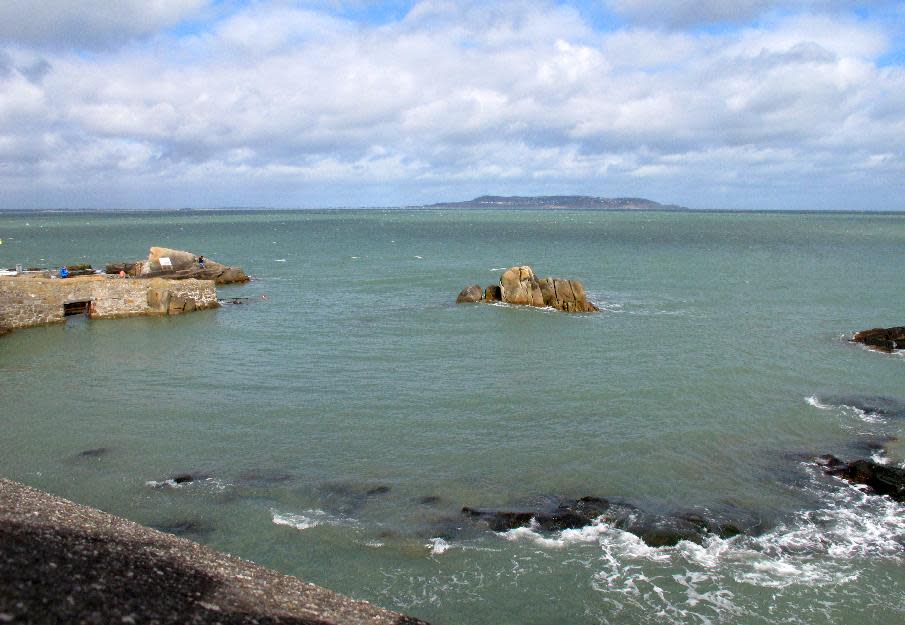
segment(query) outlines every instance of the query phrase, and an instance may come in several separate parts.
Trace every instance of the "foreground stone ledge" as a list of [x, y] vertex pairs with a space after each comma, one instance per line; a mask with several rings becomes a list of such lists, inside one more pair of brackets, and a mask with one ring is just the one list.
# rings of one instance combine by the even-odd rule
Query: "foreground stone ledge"
[[245, 623], [307, 625], [426, 625], [423, 621], [391, 612], [203, 546], [0, 477], [0, 623], [46, 624], [55, 623], [138, 624], [241, 624]]

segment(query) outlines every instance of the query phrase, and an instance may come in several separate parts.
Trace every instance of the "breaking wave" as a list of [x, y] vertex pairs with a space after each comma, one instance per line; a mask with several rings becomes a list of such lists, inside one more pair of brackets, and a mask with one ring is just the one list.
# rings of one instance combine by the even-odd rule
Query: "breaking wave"
[[777, 527], [759, 536], [741, 535], [725, 539], [709, 534], [700, 545], [685, 540], [672, 547], [650, 547], [635, 535], [613, 527], [602, 520], [583, 528], [544, 535], [529, 526], [498, 534], [507, 541], [522, 542], [544, 549], [563, 549], [582, 544], [600, 548], [598, 557], [586, 560], [585, 566], [592, 570], [592, 586], [611, 602], [634, 614], [643, 615], [638, 622], [699, 623], [731, 623], [742, 617], [764, 622], [811, 622], [814, 617], [795, 614], [769, 615], [756, 600], [758, 592], [751, 593], [751, 586], [774, 595], [820, 599], [832, 614], [834, 601], [844, 601], [842, 588], [849, 582], [871, 575], [879, 559], [899, 567], [905, 560], [905, 507], [886, 497], [871, 495], [840, 480], [826, 478], [815, 464], [802, 464], [810, 478], [804, 489], [824, 502], [818, 509], [797, 512]]
[[289, 526], [301, 531], [321, 525], [347, 525], [352, 523], [347, 519], [334, 516], [320, 509], [312, 509], [301, 513], [282, 513], [275, 510], [271, 510], [273, 524]]

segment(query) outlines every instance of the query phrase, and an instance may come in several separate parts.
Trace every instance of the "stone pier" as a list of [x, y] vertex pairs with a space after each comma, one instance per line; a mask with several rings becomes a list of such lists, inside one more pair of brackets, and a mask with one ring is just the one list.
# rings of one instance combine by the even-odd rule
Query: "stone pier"
[[140, 316], [157, 316], [178, 314], [219, 306], [213, 280], [174, 280], [157, 278], [142, 280], [125, 279], [96, 275], [62, 279], [38, 277], [0, 277], [0, 328], [9, 330], [62, 322], [68, 314], [85, 314], [94, 319]]

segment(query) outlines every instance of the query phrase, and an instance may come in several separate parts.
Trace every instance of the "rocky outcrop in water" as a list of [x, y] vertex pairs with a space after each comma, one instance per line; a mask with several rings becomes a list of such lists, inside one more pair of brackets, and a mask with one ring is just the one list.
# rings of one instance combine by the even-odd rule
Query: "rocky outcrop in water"
[[121, 271], [130, 277], [137, 278], [165, 277], [173, 279], [192, 278], [206, 280], [212, 280], [217, 284], [223, 284], [249, 282], [250, 277], [240, 268], [227, 266], [205, 257], [202, 267], [201, 256], [185, 251], [151, 246], [147, 260], [125, 263], [111, 263], [106, 266], [105, 271], [109, 274], [117, 274]]
[[905, 326], [897, 326], [899, 327], [881, 328], [875, 328], [858, 332], [853, 335], [851, 341], [863, 344], [870, 347], [881, 351], [890, 352], [897, 349], [905, 349]]
[[866, 485], [875, 493], [879, 495], [887, 495], [898, 501], [905, 501], [905, 469], [895, 466], [880, 464], [871, 460], [860, 459], [849, 463], [844, 462], [832, 455], [818, 457], [817, 462], [821, 465], [826, 473], [846, 480], [852, 483]]
[[456, 303], [501, 302], [516, 305], [524, 305], [538, 307], [550, 307], [567, 312], [595, 312], [600, 309], [588, 300], [581, 281], [556, 278], [537, 278], [531, 266], [518, 266], [507, 269], [501, 276], [499, 285], [490, 285], [482, 292], [480, 285], [471, 285], [462, 290], [457, 298]]

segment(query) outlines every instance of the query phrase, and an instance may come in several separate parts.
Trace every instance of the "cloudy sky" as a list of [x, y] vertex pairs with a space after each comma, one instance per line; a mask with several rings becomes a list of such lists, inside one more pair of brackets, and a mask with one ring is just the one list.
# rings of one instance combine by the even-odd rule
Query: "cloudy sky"
[[273, 206], [284, 207], [409, 205], [470, 198], [482, 194], [576, 194], [644, 197], [698, 208], [835, 209], [905, 210], [905, 1], [773, 0], [517, 0], [498, 2], [459, 0], [312, 0], [307, 2], [220, 0], [3, 0], [0, 4], [0, 208]]

